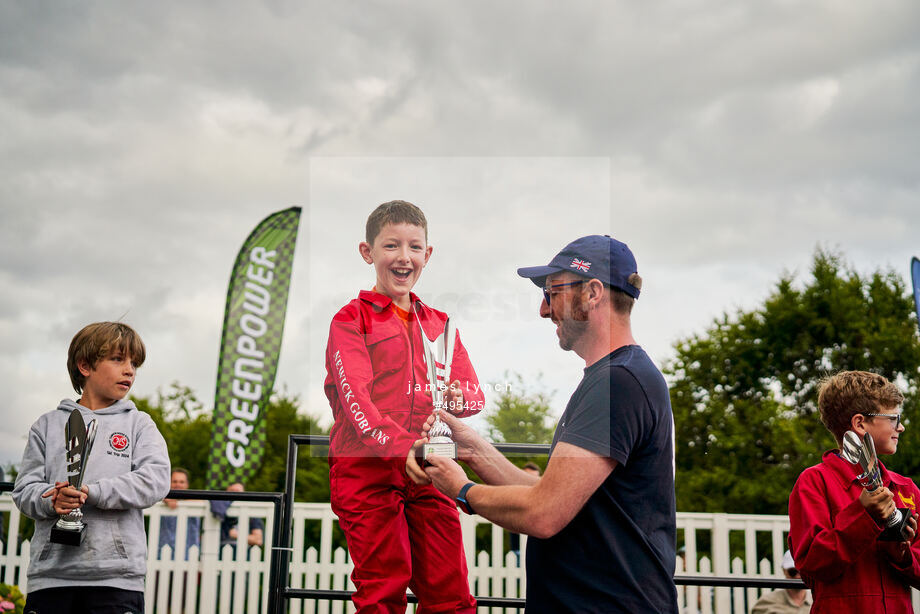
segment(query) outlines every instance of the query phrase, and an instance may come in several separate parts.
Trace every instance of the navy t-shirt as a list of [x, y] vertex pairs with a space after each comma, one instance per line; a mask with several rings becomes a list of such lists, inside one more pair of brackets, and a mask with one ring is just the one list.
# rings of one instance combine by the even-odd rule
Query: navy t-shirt
[[527, 614], [570, 612], [587, 613], [636, 612], [678, 613], [674, 581], [676, 528], [674, 483], [673, 420], [668, 390], [662, 375], [639, 345], [623, 346], [584, 370], [584, 376], [569, 402], [555, 432], [552, 449], [561, 441], [616, 460], [618, 465], [570, 523], [556, 535], [548, 539], [530, 538], [527, 543]]

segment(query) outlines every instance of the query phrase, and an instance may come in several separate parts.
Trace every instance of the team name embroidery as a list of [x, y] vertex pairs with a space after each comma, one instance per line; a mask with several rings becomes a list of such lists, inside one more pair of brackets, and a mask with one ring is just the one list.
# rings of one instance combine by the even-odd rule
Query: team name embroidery
[[334, 362], [339, 380], [339, 386], [341, 391], [344, 396], [344, 401], [343, 405], [350, 402], [348, 406], [353, 421], [358, 429], [365, 435], [369, 432], [374, 441], [382, 446], [387, 444], [390, 437], [378, 428], [372, 427], [369, 422], [357, 401], [353, 400], [355, 396], [345, 374], [344, 364], [339, 351], [335, 351]]

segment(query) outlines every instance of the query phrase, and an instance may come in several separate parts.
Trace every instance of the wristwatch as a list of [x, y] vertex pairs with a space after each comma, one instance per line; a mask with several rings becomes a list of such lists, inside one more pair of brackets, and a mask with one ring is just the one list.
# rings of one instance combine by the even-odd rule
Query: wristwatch
[[477, 484], [474, 482], [467, 482], [460, 490], [455, 500], [461, 509], [466, 513], [470, 515], [476, 514], [466, 497], [469, 489]]

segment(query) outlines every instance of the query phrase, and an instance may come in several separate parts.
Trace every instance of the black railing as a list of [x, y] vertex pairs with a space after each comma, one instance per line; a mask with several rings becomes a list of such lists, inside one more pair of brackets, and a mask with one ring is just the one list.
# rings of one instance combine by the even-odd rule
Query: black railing
[[[329, 436], [311, 435], [292, 435], [288, 439], [284, 516], [284, 530], [278, 550], [283, 560], [279, 572], [279, 577], [285, 580], [288, 576], [291, 548], [290, 541], [292, 533], [292, 516], [298, 449], [299, 445], [318, 446], [329, 446]], [[805, 588], [804, 584], [799, 580], [698, 576], [675, 576], [674, 580], [676, 585], [742, 588]], [[297, 589], [289, 587], [277, 585], [279, 594], [277, 598], [285, 600], [283, 612], [287, 612], [287, 602], [291, 599], [312, 599], [347, 600], [351, 599], [352, 591], [320, 589]], [[506, 443], [494, 445], [503, 454], [549, 454], [550, 445], [545, 444], [529, 444]], [[488, 607], [524, 608], [525, 600], [521, 598], [513, 598], [476, 596], [477, 605]], [[416, 596], [409, 594], [407, 599], [413, 603], [417, 602]]]
[[[243, 501], [265, 501], [273, 503], [273, 526], [268, 583], [268, 602], [265, 607], [268, 614], [277, 614], [287, 611], [286, 604], [281, 601], [280, 593], [277, 589], [282, 583], [286, 583], [285, 576], [280, 575], [281, 565], [281, 558], [278, 545], [282, 542], [282, 532], [285, 528], [282, 524], [284, 497], [282, 493], [270, 492], [247, 492], [196, 490], [171, 490], [167, 497], [175, 499], [197, 499]], [[287, 525], [285, 533], [290, 535], [291, 527]]]
[[[268, 614], [287, 614], [289, 599], [323, 599], [337, 601], [348, 601], [354, 592], [345, 590], [313, 589], [296, 589], [287, 585], [292, 549], [294, 493], [298, 450], [299, 446], [329, 446], [329, 436], [291, 434], [288, 440], [285, 492], [281, 493], [267, 492], [236, 492], [201, 490], [172, 490], [167, 497], [175, 499], [266, 501], [273, 504], [273, 528], [270, 560], [268, 601], [266, 610]], [[676, 585], [739, 588], [805, 588], [804, 584], [799, 580], [705, 576], [679, 576], [673, 578]], [[549, 444], [523, 444], [505, 443], [494, 446], [502, 453], [515, 455], [524, 454], [549, 454]], [[476, 598], [477, 604], [486, 607], [524, 608], [525, 600], [521, 598], [511, 598], [482, 596]], [[0, 492], [11, 491], [15, 485], [11, 482], [0, 482]], [[409, 593], [408, 602], [417, 603], [417, 598]]]

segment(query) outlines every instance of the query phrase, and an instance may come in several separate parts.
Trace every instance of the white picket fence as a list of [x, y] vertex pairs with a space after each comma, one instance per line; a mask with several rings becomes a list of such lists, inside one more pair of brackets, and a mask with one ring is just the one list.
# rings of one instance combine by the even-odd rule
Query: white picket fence
[[[202, 519], [201, 545], [188, 548], [188, 557], [173, 557], [168, 546], [157, 556], [156, 547], [148, 548], [146, 599], [146, 614], [232, 614], [264, 612], [267, 601], [269, 562], [273, 521], [271, 504], [236, 501], [230, 508], [230, 514], [239, 516], [239, 527], [247, 527], [249, 518], [262, 518], [265, 522], [265, 547], [245, 547], [246, 531], [240, 531], [236, 546], [219, 547], [219, 522], [209, 513], [207, 502], [181, 501], [176, 511], [159, 504], [144, 513], [149, 517], [148, 544], [155, 546], [159, 539], [160, 516], [177, 516], [176, 552], [184, 552], [187, 520], [197, 517]], [[782, 578], [780, 566], [789, 524], [786, 516], [678, 513], [678, 543], [685, 547], [685, 554], [677, 559], [677, 575], [752, 578]], [[349, 576], [352, 566], [346, 551], [342, 547], [333, 548], [337, 520], [328, 503], [296, 503], [294, 511], [293, 553], [290, 569], [290, 587], [353, 590]], [[464, 546], [467, 556], [472, 593], [483, 596], [523, 597], [526, 589], [523, 561], [526, 537], [522, 536], [520, 556], [506, 550], [504, 530], [478, 517], [461, 515]], [[681, 610], [687, 614], [746, 614], [763, 590], [678, 586]], [[27, 592], [28, 540], [18, 545], [8, 537], [18, 535], [21, 518], [7, 492], [0, 497], [0, 512], [9, 518], [6, 542], [0, 552], [0, 582], [17, 584]], [[347, 614], [355, 611], [350, 602], [319, 600], [290, 600], [289, 612], [299, 614]], [[489, 525], [487, 545], [477, 550], [476, 526]], [[516, 612], [512, 609], [480, 607], [480, 612]], [[731, 558], [729, 552], [738, 550], [743, 543], [744, 556]], [[913, 592], [914, 609], [920, 608], [920, 594]]]

